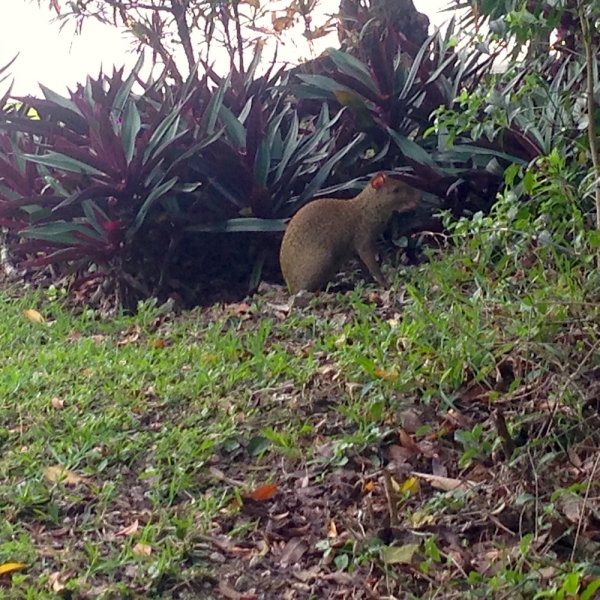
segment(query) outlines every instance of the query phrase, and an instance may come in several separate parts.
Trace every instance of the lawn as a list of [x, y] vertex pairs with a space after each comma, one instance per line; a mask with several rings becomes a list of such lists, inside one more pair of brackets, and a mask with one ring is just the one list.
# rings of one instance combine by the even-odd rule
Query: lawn
[[0, 598], [226, 598], [230, 599], [419, 598], [592, 598], [600, 585], [599, 441], [600, 355], [598, 281], [587, 266], [533, 254], [496, 265], [459, 249], [417, 267], [396, 270], [390, 292], [361, 284], [350, 292], [320, 294], [306, 308], [289, 308], [284, 290], [267, 286], [247, 301], [177, 313], [148, 301], [132, 316], [103, 317], [91, 310], [71, 307], [57, 290], [33, 291], [4, 285], [0, 299]]

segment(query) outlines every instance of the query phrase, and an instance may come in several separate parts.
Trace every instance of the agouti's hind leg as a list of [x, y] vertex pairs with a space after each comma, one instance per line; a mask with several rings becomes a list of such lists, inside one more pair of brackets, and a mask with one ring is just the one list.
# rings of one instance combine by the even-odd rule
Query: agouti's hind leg
[[374, 246], [366, 246], [358, 249], [359, 256], [369, 270], [376, 281], [384, 288], [388, 288], [389, 284], [382, 271], [377, 261]]
[[329, 281], [333, 279], [338, 269], [338, 264], [332, 264], [332, 255], [328, 252], [323, 252], [311, 255], [311, 263], [303, 263], [304, 266], [310, 266], [310, 269], [305, 269], [300, 280], [296, 286], [298, 290], [303, 289], [310, 292], [313, 292], [324, 289]]

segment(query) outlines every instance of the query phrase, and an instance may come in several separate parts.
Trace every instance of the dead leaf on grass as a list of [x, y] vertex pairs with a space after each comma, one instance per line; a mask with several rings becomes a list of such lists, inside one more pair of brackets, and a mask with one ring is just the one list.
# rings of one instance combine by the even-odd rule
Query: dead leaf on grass
[[269, 500], [273, 497], [276, 492], [278, 488], [278, 484], [267, 484], [257, 488], [252, 492], [250, 493], [248, 497], [255, 501], [259, 501], [260, 502]]
[[48, 584], [54, 593], [59, 594], [65, 588], [64, 584], [60, 582], [60, 573], [61, 572], [57, 571], [50, 574], [48, 578]]
[[132, 524], [122, 529], [115, 534], [118, 536], [130, 536], [137, 532], [139, 528], [139, 521], [136, 519]]
[[289, 540], [284, 548], [280, 558], [280, 563], [282, 567], [298, 563], [308, 549], [308, 545], [300, 538], [296, 537]]
[[40, 324], [45, 323], [45, 319], [42, 314], [37, 311], [33, 309], [23, 309], [23, 314], [27, 319], [33, 323]]
[[24, 563], [14, 562], [8, 562], [0, 565], [0, 576], [12, 573], [18, 571], [22, 569], [26, 566]]
[[573, 493], [565, 493], [560, 496], [558, 503], [562, 512], [571, 523], [578, 523], [583, 516], [585, 509], [585, 502], [581, 497]]
[[219, 579], [219, 591], [222, 596], [228, 600], [256, 600], [257, 596], [254, 594], [247, 594], [238, 592], [230, 586], [224, 579]]
[[336, 525], [333, 519], [329, 521], [328, 532], [328, 537], [331, 538], [336, 538], [338, 537], [338, 533]]
[[457, 479], [437, 476], [425, 473], [413, 472], [412, 475], [429, 482], [433, 488], [445, 491], [454, 491], [456, 490], [467, 491], [473, 488], [475, 484], [474, 482], [466, 481], [462, 481]]
[[44, 467], [43, 470], [44, 475], [49, 482], [60, 482], [66, 485], [76, 485], [84, 481], [84, 478], [69, 470], [59, 465], [60, 466], [54, 466]]
[[51, 400], [51, 404], [54, 409], [59, 410], [63, 409], [64, 407], [64, 399], [62, 399], [58, 397], [53, 397]]
[[161, 338], [157, 339], [153, 339], [148, 341], [148, 345], [152, 348], [157, 349], [164, 349], [166, 345], [166, 343], [165, 339]]
[[401, 445], [407, 450], [413, 454], [418, 455], [422, 453], [421, 449], [417, 443], [414, 440], [410, 434], [406, 432], [403, 428], [399, 428], [398, 433]]
[[133, 553], [139, 556], [149, 556], [152, 552], [152, 548], [150, 545], [141, 543], [137, 543], [133, 548]]
[[438, 460], [435, 456], [432, 460], [432, 474], [438, 477], [442, 477], [447, 478], [448, 471], [445, 465]]
[[388, 564], [412, 564], [414, 554], [418, 551], [420, 545], [412, 543], [401, 546], [388, 546], [382, 550], [382, 559]]
[[415, 434], [419, 429], [422, 425], [422, 420], [421, 416], [417, 411], [413, 410], [409, 410], [402, 414], [402, 422], [403, 428], [407, 433], [411, 434]]

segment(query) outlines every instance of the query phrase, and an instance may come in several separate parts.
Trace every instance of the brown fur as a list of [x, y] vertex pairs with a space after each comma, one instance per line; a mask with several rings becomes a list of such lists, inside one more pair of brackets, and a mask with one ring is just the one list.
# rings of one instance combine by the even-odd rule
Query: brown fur
[[403, 182], [380, 173], [355, 198], [348, 200], [328, 198], [314, 200], [300, 209], [289, 222], [283, 240], [280, 252], [280, 265], [290, 293], [294, 294], [301, 290], [313, 292], [325, 287], [348, 259], [355, 255], [359, 256], [378, 283], [386, 288], [388, 284], [377, 262], [375, 243], [386, 227], [394, 211], [404, 212], [415, 208], [421, 200], [419, 192]]

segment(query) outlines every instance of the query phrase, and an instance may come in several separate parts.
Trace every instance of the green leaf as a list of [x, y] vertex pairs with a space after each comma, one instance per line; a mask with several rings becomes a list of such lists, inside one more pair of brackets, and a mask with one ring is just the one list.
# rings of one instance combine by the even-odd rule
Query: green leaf
[[415, 142], [399, 134], [390, 128], [388, 128], [388, 132], [396, 143], [403, 154], [419, 163], [430, 167], [437, 170], [438, 166], [433, 158], [420, 146]]
[[367, 66], [361, 61], [355, 57], [340, 50], [328, 47], [327, 52], [338, 68], [344, 73], [357, 80], [378, 96], [382, 95]]
[[386, 564], [412, 564], [414, 554], [419, 550], [420, 545], [415, 543], [411, 544], [406, 544], [402, 546], [389, 546], [381, 550], [382, 558]]
[[263, 453], [272, 445], [271, 441], [267, 438], [262, 436], [256, 436], [251, 438], [248, 444], [247, 449], [249, 456], [257, 456]]
[[310, 75], [300, 74], [296, 76], [306, 83], [319, 89], [332, 93], [336, 91], [345, 91], [351, 93], [355, 93], [355, 90], [353, 90], [347, 86], [339, 83], [333, 79], [322, 75]]
[[230, 75], [222, 82], [222, 84], [212, 96], [210, 100], [203, 116], [200, 128], [200, 137], [204, 137], [206, 135], [210, 135], [214, 132], [221, 105], [223, 100], [224, 94], [230, 83]]
[[282, 158], [280, 163], [278, 166], [275, 177], [275, 181], [280, 181], [286, 167], [294, 152], [299, 147], [299, 141], [298, 137], [299, 129], [299, 122], [297, 113], [295, 112], [287, 135], [284, 142], [284, 149]]
[[42, 84], [40, 82], [39, 85], [45, 98], [53, 102], [59, 106], [75, 113], [82, 118], [83, 115], [74, 103], [70, 100], [54, 92]]
[[98, 235], [95, 231], [82, 225], [60, 221], [46, 224], [24, 230], [19, 232], [19, 235], [26, 238], [46, 240], [50, 242], [67, 244], [72, 245], [80, 245], [86, 243], [71, 234], [76, 232], [85, 236], [93, 240], [102, 240], [103, 236]]
[[246, 131], [243, 125], [229, 108], [224, 105], [221, 105], [219, 115], [225, 127], [225, 130], [230, 140], [238, 147], [245, 147], [246, 143]]
[[99, 223], [97, 219], [97, 215], [98, 213], [102, 214], [105, 219], [108, 220], [107, 215], [98, 207], [96, 203], [89, 199], [82, 201], [82, 207], [88, 221], [92, 226], [98, 232], [101, 237], [105, 237], [105, 231]]
[[143, 223], [147, 214], [153, 205], [162, 197], [174, 187], [178, 180], [178, 176], [173, 178], [152, 190], [144, 202], [139, 210], [133, 225], [128, 231], [126, 235], [127, 239], [130, 239], [141, 226]]
[[183, 161], [185, 161], [192, 156], [196, 154], [201, 150], [213, 143], [220, 138], [223, 134], [226, 129], [222, 128], [216, 132], [212, 135], [203, 140], [182, 154], [175, 160], [173, 162], [169, 168], [167, 173], [174, 169], [174, 167]]
[[180, 118], [179, 114], [182, 108], [181, 104], [169, 114], [158, 126], [152, 135], [149, 141], [144, 154], [144, 163], [146, 163], [149, 159], [155, 155], [158, 147], [165, 142], [172, 140], [178, 127]]
[[249, 218], [236, 218], [223, 221], [189, 226], [184, 230], [188, 232], [225, 232], [229, 233], [242, 232], [256, 232], [285, 231], [287, 219], [271, 219]]
[[67, 171], [87, 174], [92, 175], [105, 175], [103, 172], [83, 162], [55, 152], [49, 152], [43, 155], [23, 154], [24, 158], [32, 162], [55, 168], [61, 169]]
[[256, 153], [254, 168], [254, 173], [255, 179], [259, 186], [266, 187], [270, 164], [270, 153], [268, 139], [263, 139], [260, 144]]
[[112, 107], [113, 112], [117, 117], [121, 115], [136, 79], [136, 77], [143, 65], [144, 59], [144, 53], [140, 53], [138, 60], [127, 78], [115, 96]]
[[133, 158], [135, 150], [135, 144], [137, 136], [141, 128], [141, 117], [136, 105], [133, 101], [130, 101], [127, 106], [122, 124], [122, 138], [126, 161], [128, 165]]
[[310, 200], [317, 192], [329, 175], [331, 170], [336, 163], [340, 160], [355, 146], [364, 139], [365, 135], [361, 133], [349, 144], [344, 148], [339, 151], [326, 162], [319, 170], [311, 182], [307, 186], [294, 204], [295, 208], [297, 209]]

